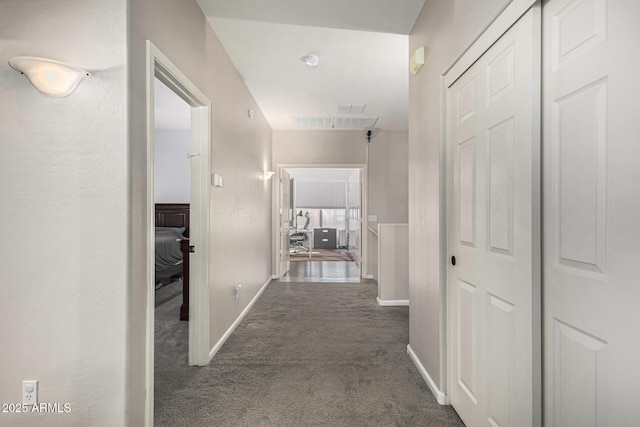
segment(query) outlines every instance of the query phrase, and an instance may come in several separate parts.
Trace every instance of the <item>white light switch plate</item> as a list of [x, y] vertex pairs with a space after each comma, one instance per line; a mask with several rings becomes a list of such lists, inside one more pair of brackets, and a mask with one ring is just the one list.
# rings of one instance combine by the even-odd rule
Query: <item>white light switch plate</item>
[[213, 174], [212, 177], [212, 183], [214, 187], [222, 187], [223, 185], [223, 177], [217, 174]]

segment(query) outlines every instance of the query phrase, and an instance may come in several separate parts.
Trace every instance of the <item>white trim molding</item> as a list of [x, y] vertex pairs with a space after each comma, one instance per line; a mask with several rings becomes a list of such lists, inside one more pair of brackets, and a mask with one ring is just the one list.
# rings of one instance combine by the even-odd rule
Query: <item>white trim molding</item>
[[445, 83], [447, 87], [451, 86], [467, 69], [505, 33], [509, 30], [509, 28], [523, 16], [538, 0], [512, 0], [510, 4], [498, 14], [494, 20], [488, 25], [468, 47], [463, 53], [456, 58], [453, 62], [442, 74], [445, 78]]
[[209, 352], [209, 362], [211, 360], [230, 336], [239, 324], [244, 318], [248, 313], [256, 302], [264, 292], [273, 279], [273, 275], [263, 284], [261, 288], [249, 303], [238, 317], [222, 336]]
[[418, 369], [421, 375], [429, 387], [431, 391], [440, 405], [448, 405], [449, 403], [446, 395], [440, 390], [438, 388], [433, 380], [425, 368], [420, 361], [418, 357], [413, 350], [410, 344], [407, 347], [407, 352], [414, 363]]
[[379, 306], [409, 306], [409, 300], [383, 300], [378, 297], [376, 297], [376, 300]]

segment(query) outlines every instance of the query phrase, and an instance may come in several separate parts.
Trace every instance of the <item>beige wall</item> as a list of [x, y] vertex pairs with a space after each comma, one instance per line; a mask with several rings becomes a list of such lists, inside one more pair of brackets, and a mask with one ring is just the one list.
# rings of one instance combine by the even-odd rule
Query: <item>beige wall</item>
[[[408, 221], [408, 177], [408, 133], [404, 131], [394, 131], [376, 130], [368, 146], [368, 204], [369, 214], [377, 214], [380, 222], [390, 222], [402, 223]], [[367, 164], [367, 148], [366, 131], [291, 131], [275, 130], [273, 134], [273, 166], [280, 164], [329, 164], [333, 165], [348, 164]]]
[[273, 130], [273, 165], [286, 164], [366, 164], [366, 144], [365, 131], [307, 130]]
[[[325, 131], [292, 131], [274, 130], [273, 135], [273, 164], [364, 164], [368, 163], [367, 171], [368, 181], [368, 214], [378, 215], [378, 222], [397, 223], [407, 223], [408, 216], [408, 133], [404, 131], [394, 131], [376, 130], [367, 148], [366, 130], [352, 131], [329, 130]], [[375, 275], [377, 266], [375, 258], [366, 263], [367, 267], [366, 275]], [[372, 246], [376, 244], [374, 239], [369, 239], [368, 253], [374, 256], [376, 252]], [[368, 233], [365, 220], [363, 233]]]
[[[145, 275], [144, 271], [145, 247], [144, 241], [146, 184], [145, 157], [145, 40], [149, 39], [212, 101], [212, 171], [224, 177], [224, 188], [210, 187], [211, 201], [211, 229], [210, 238], [211, 346], [215, 345], [271, 275], [271, 195], [269, 183], [262, 178], [262, 173], [271, 163], [271, 129], [195, 1], [147, 0], [130, 0], [130, 102], [132, 197], [132, 267], [130, 335], [130, 367], [129, 408], [131, 425], [142, 425], [144, 410], [144, 389]], [[233, 287], [242, 283], [242, 292], [238, 300], [234, 299]], [[249, 119], [247, 112], [250, 107], [255, 110], [255, 118]], [[246, 260], [252, 260], [249, 269]]]
[[[0, 304], [0, 403], [20, 403], [22, 380], [38, 380], [40, 403], [70, 403], [71, 412], [66, 414], [0, 413], [0, 424], [10, 426], [125, 426], [128, 267], [127, 196], [128, 190], [126, 116], [126, 0], [51, 1], [47, 0], [0, 1], [0, 219], [4, 225], [0, 248], [1, 269]], [[40, 56], [68, 62], [87, 69], [94, 74], [82, 81], [74, 93], [65, 98], [50, 98], [36, 91], [25, 77], [9, 68], [8, 59], [19, 55]]]
[[441, 161], [441, 119], [444, 115], [441, 106], [441, 75], [506, 6], [511, 0], [455, 0], [449, 1], [427, 0], [410, 35], [409, 54], [419, 47], [425, 46], [426, 62], [419, 75], [409, 77], [409, 220], [410, 270], [409, 274], [411, 307], [410, 314], [410, 344], [420, 360], [438, 387], [444, 390], [444, 365], [441, 358], [441, 314], [440, 310], [446, 262], [445, 244], [446, 238], [444, 203], [446, 196], [443, 189]]
[[388, 131], [380, 130], [375, 132], [369, 144], [368, 173], [369, 194], [368, 205], [368, 215], [377, 215], [379, 223], [408, 223], [408, 131]]
[[[368, 162], [368, 215], [377, 215], [377, 223], [408, 223], [408, 131], [389, 131], [379, 130], [374, 133], [369, 145]], [[378, 236], [365, 229], [368, 234], [368, 247], [369, 261], [366, 265], [367, 269], [366, 275], [378, 280]], [[374, 229], [377, 224], [373, 224]]]

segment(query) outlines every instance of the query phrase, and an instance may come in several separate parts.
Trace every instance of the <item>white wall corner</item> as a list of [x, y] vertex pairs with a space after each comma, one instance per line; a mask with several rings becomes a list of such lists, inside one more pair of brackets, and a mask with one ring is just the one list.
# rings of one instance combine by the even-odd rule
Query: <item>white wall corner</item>
[[426, 382], [437, 401], [441, 405], [448, 405], [447, 396], [440, 390], [439, 390], [435, 383], [415, 353], [412, 349], [410, 343], [407, 347], [407, 352], [414, 363], [418, 369], [421, 375]]
[[376, 300], [379, 306], [409, 306], [409, 300], [383, 300], [378, 297], [376, 297]]
[[213, 360], [212, 359], [226, 341], [228, 339], [235, 329], [248, 313], [251, 309], [255, 303], [260, 297], [274, 278], [270, 277], [263, 285], [257, 293], [233, 323], [222, 336], [209, 352], [209, 361]]

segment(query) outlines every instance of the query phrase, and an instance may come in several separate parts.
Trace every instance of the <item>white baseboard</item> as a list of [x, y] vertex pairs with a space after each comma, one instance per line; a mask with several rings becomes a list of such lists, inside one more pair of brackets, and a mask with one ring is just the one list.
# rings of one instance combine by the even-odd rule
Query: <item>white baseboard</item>
[[249, 303], [238, 317], [213, 347], [209, 353], [209, 362], [211, 360], [222, 346], [233, 332], [238, 325], [244, 318], [271, 282], [274, 278], [269, 278]]
[[446, 395], [441, 391], [438, 388], [435, 383], [430, 376], [425, 368], [422, 364], [413, 350], [412, 351], [411, 345], [407, 345], [407, 352], [414, 363], [418, 369], [421, 375], [426, 382], [433, 394], [436, 398], [437, 402], [441, 405], [446, 405], [447, 403]]
[[376, 299], [378, 305], [383, 306], [409, 306], [409, 300], [383, 300], [378, 297]]
[[364, 278], [367, 279], [374, 279], [374, 276], [370, 274], [369, 275], [365, 275]]

